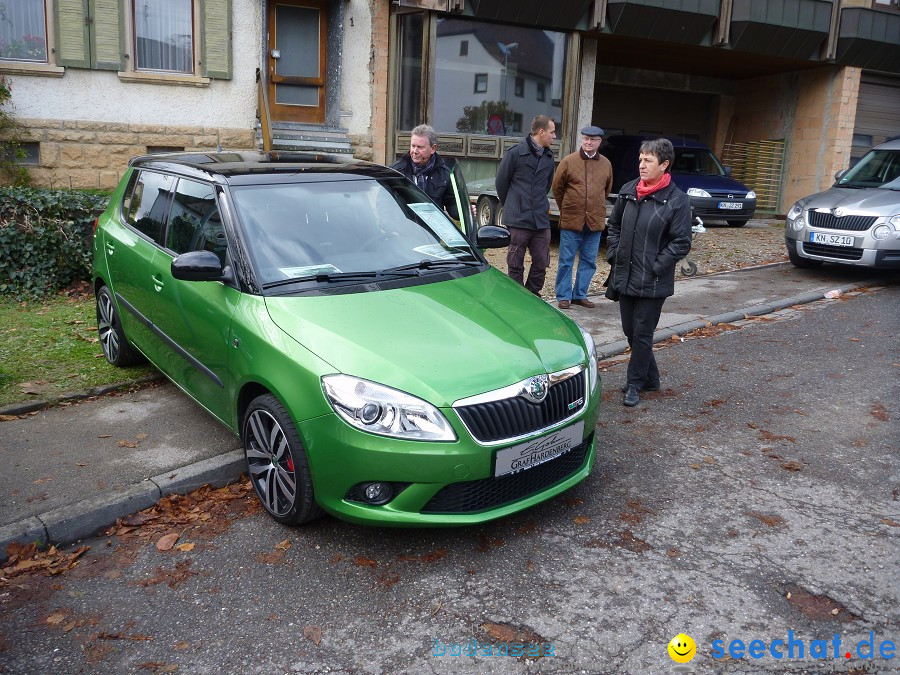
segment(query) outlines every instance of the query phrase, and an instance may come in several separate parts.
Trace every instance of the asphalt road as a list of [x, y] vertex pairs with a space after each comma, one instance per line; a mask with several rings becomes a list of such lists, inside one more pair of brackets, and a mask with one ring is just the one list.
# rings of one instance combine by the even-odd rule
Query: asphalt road
[[[248, 672], [472, 672], [636, 673], [673, 671], [665, 645], [679, 632], [693, 636], [698, 654], [687, 666], [698, 672], [896, 672], [900, 657], [882, 658], [900, 639], [900, 481], [897, 468], [900, 431], [900, 287], [891, 286], [840, 301], [815, 303], [752, 320], [741, 328], [676, 342], [657, 351], [664, 386], [635, 409], [622, 408], [619, 389], [606, 390], [599, 432], [599, 459], [592, 476], [567, 494], [523, 514], [481, 527], [443, 530], [382, 530], [355, 526], [327, 518], [301, 529], [284, 529], [262, 514], [253, 497], [188, 504], [148, 538], [139, 539], [142, 527], [117, 537], [94, 537], [77, 567], [55, 577], [19, 577], [0, 586], [0, 664], [5, 672]], [[552, 645], [554, 654], [531, 660], [495, 654], [503, 641]], [[154, 543], [168, 531], [193, 550], [159, 551]], [[607, 381], [621, 383], [624, 361], [602, 363]], [[479, 656], [452, 655], [474, 638]], [[738, 658], [715, 659], [730, 649]], [[876, 658], [867, 653], [871, 633]]]

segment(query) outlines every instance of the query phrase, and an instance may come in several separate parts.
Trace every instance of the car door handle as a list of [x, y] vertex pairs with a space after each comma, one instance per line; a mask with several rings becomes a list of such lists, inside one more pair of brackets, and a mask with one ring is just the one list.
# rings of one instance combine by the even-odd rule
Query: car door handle
[[152, 275], [153, 284], [156, 291], [160, 291], [164, 288], [164, 283], [162, 279], [159, 275]]
[[106, 243], [106, 248], [107, 252], [109, 255], [113, 255], [114, 253], [115, 248], [114, 244], [108, 241]]

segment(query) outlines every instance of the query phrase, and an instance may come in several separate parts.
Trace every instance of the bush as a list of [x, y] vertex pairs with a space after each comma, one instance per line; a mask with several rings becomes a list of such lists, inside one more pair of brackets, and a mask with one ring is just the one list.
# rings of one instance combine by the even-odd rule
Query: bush
[[27, 168], [18, 163], [26, 156], [22, 147], [21, 128], [8, 104], [12, 95], [10, 85], [7, 79], [0, 75], [0, 171], [7, 176], [11, 184], [19, 186], [29, 185], [31, 181]]
[[92, 274], [92, 245], [94, 221], [106, 207], [110, 196], [73, 191], [21, 188], [0, 188], [0, 295], [20, 300], [42, 297], [78, 281], [90, 279]]

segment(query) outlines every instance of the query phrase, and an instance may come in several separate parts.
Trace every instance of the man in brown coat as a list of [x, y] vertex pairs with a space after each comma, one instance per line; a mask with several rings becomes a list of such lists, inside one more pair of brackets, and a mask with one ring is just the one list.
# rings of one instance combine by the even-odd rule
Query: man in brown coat
[[[606, 198], [612, 187], [612, 168], [608, 159], [598, 153], [598, 149], [602, 140], [603, 130], [596, 126], [587, 126], [581, 130], [582, 138], [581, 149], [561, 159], [552, 183], [552, 190], [560, 211], [560, 233], [559, 260], [555, 286], [556, 300], [560, 309], [568, 309], [572, 303], [592, 309], [596, 304], [587, 299], [588, 288], [596, 269], [597, 256], [602, 233], [605, 228]], [[579, 258], [573, 291], [572, 274], [576, 252]]]

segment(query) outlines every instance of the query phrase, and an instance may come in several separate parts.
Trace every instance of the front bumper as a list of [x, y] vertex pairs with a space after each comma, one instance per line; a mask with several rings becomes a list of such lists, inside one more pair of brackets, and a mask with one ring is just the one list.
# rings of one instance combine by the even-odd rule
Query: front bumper
[[[696, 197], [690, 196], [690, 202], [694, 214], [702, 219], [709, 220], [747, 221], [753, 217], [756, 206], [756, 199], [736, 198], [730, 198], [726, 196], [712, 197]], [[721, 203], [737, 203], [741, 205], [740, 209], [731, 209], [719, 208]]]
[[[876, 240], [871, 234], [872, 230], [883, 222], [880, 217], [867, 231], [838, 230], [808, 225], [807, 213], [804, 209], [805, 225], [799, 230], [794, 230], [793, 226], [794, 220], [786, 220], [785, 243], [789, 251], [793, 251], [802, 258], [840, 264], [883, 269], [900, 269], [900, 232], [895, 232], [885, 240]], [[854, 238], [852, 246], [838, 246], [810, 243], [811, 232], [818, 232]]]
[[[370, 434], [354, 429], [332, 414], [309, 420], [299, 426], [312, 471], [316, 501], [328, 513], [350, 522], [387, 526], [450, 526], [476, 524], [503, 517], [533, 506], [567, 490], [588, 476], [595, 460], [595, 432], [601, 388], [599, 384], [581, 414], [562, 425], [533, 435], [538, 438], [582, 421], [584, 425], [582, 442], [559, 457], [513, 474], [494, 478], [494, 457], [499, 450], [519, 444], [521, 440], [500, 444], [480, 444], [474, 440], [453, 410], [442, 409], [456, 432], [458, 440], [454, 442], [427, 442], [405, 441]], [[372, 480], [407, 485], [387, 504], [374, 506], [347, 498], [353, 487]]]

